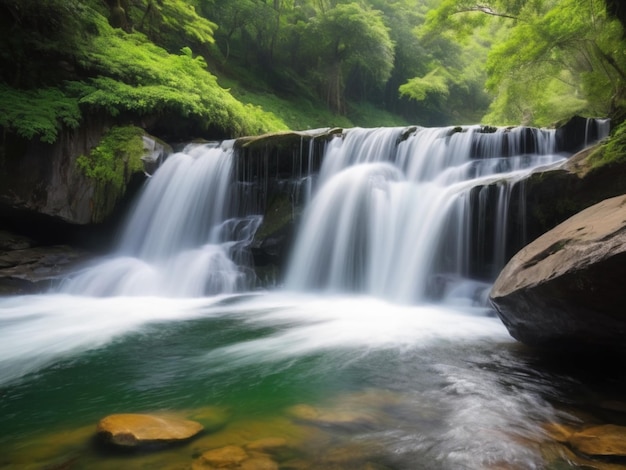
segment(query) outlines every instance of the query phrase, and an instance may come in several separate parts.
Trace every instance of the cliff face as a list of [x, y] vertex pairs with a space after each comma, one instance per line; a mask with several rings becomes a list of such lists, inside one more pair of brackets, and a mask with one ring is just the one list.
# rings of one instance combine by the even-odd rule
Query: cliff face
[[[0, 294], [32, 293], [45, 289], [62, 279], [67, 273], [77, 269], [95, 252], [106, 250], [110, 247], [116, 224], [124, 211], [125, 206], [144, 181], [146, 173], [154, 170], [158, 161], [172, 151], [165, 144], [135, 128], [131, 129], [136, 136], [134, 155], [122, 152], [115, 166], [108, 167], [89, 158], [96, 148], [102, 146], [103, 138], [114, 126], [105, 119], [93, 117], [77, 130], [62, 130], [55, 144], [46, 144], [37, 140], [27, 141], [13, 134], [4, 133], [0, 151]], [[25, 243], [9, 243], [16, 236]]]
[[[46, 144], [36, 140], [26, 141], [15, 135], [7, 134], [2, 145], [0, 173], [0, 208], [5, 212], [19, 212], [21, 217], [45, 216], [70, 224], [81, 225], [102, 223], [113, 216], [119, 203], [123, 200], [130, 184], [144, 179], [144, 168], [141, 162], [142, 155], [122, 152], [111, 156], [118, 160], [115, 167], [107, 168], [106, 173], [86, 159], [103, 141], [103, 137], [113, 128], [112, 123], [103, 118], [93, 117], [77, 130], [64, 129], [55, 144]], [[168, 153], [162, 144], [159, 149], [154, 139], [144, 137], [144, 147], [143, 156], [147, 159], [153, 158], [155, 152]], [[140, 147], [142, 143], [138, 133], [137, 137]]]
[[[151, 173], [170, 150], [155, 139], [143, 134], [143, 168], [136, 168], [124, 155], [117, 169], [122, 185], [116, 185], [89, 175], [81, 159], [101, 143], [112, 123], [95, 118], [75, 132], [65, 131], [55, 146], [23, 141], [16, 137], [5, 138], [3, 166], [0, 175], [0, 216], [7, 215], [28, 222], [28, 234], [45, 245], [68, 243], [97, 236], [110, 240], [113, 232], [109, 230], [103, 237], [105, 222], [120, 219], [124, 204], [144, 180], [144, 170]], [[308, 132], [285, 132], [235, 140], [235, 183], [239, 185], [242, 203], [241, 211], [247, 214], [263, 214], [263, 221], [250, 246], [259, 283], [265, 286], [271, 285], [280, 279], [288, 257], [299, 217], [321, 165], [326, 143], [340, 133], [342, 129], [322, 129]], [[514, 186], [511, 192], [511, 218], [526, 220], [522, 228], [517, 222], [509, 224], [505, 235], [508, 239], [506, 258], [510, 258], [527, 243], [577, 212], [608, 197], [626, 193], [626, 166], [615, 165], [592, 169], [587, 162], [588, 151], [571, 158], [567, 165], [555, 170], [537, 172]], [[586, 120], [574, 119], [556, 132], [560, 150], [581, 148], [588, 137], [594, 140], [597, 129], [589, 128]], [[477, 278], [494, 279], [493, 267], [502, 265], [482, 256], [481, 246], [476, 246], [469, 255], [473, 259], [469, 274]], [[486, 212], [491, 211], [500, 196], [495, 183], [494, 187], [474, 188], [470, 198], [470, 204], [478, 204], [480, 190], [487, 201]], [[491, 228], [481, 229], [485, 233], [496, 233]], [[484, 246], [495, 241], [486, 238]], [[486, 224], [495, 222], [486, 216]]]

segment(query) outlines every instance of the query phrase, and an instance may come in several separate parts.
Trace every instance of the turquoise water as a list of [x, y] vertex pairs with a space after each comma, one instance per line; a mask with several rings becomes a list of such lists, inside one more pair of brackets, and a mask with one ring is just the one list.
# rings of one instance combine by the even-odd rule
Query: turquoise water
[[[286, 449], [272, 457], [278, 468], [381, 468], [394, 469], [571, 468], [566, 451], [545, 433], [548, 423], [579, 425], [583, 414], [596, 423], [621, 414], [604, 410], [589, 418], [593, 403], [617, 399], [625, 388], [619, 378], [593, 394], [586, 378], [572, 376], [546, 366], [510, 338], [501, 323], [485, 309], [453, 309], [434, 305], [400, 306], [367, 297], [316, 297], [271, 294], [193, 299], [122, 298], [98, 299], [53, 295], [0, 300], [0, 372], [0, 469], [52, 468], [189, 468], [202, 452], [229, 444], [244, 446], [258, 439], [281, 437], [288, 442]], [[94, 438], [97, 421], [110, 413], [171, 413], [202, 422], [206, 432], [184, 445], [138, 453], [119, 453], [98, 445]], [[601, 389], [601, 380], [594, 378], [594, 386]]]

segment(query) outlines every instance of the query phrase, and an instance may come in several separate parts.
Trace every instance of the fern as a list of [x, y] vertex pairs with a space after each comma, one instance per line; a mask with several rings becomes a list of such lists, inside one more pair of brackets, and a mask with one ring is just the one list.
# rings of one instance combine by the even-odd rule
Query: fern
[[81, 120], [81, 115], [77, 100], [64, 94], [60, 89], [48, 88], [26, 91], [14, 89], [0, 83], [0, 126], [10, 130], [27, 139], [39, 138], [43, 142], [50, 143], [54, 142], [62, 125], [72, 128], [77, 128]]

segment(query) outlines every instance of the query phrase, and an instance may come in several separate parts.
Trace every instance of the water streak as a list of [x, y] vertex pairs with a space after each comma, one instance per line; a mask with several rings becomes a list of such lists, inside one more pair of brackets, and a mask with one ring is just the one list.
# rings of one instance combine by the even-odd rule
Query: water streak
[[[319, 185], [313, 200], [306, 210], [287, 275], [286, 287], [296, 290], [354, 291], [367, 293], [405, 303], [421, 302], [428, 298], [467, 295], [471, 301], [484, 302], [486, 288], [506, 261], [509, 214], [513, 184], [534, 168], [562, 162], [566, 156], [555, 151], [555, 131], [529, 128], [495, 129], [468, 126], [459, 128], [418, 128], [411, 133], [404, 128], [352, 129], [330, 142], [320, 173]], [[487, 255], [491, 268], [489, 278], [477, 281], [468, 279], [471, 269], [470, 245]], [[478, 204], [470, 196], [473, 188], [481, 188]], [[493, 233], [485, 236], [487, 224]], [[496, 188], [494, 205], [492, 191], [488, 188]], [[479, 229], [473, 228], [477, 217]], [[487, 215], [488, 202], [493, 206]]]
[[183, 151], [170, 156], [149, 181], [135, 207], [121, 237], [119, 248], [112, 258], [82, 272], [64, 284], [63, 291], [67, 293], [96, 296], [135, 295], [185, 296], [190, 297], [241, 291], [249, 286], [251, 273], [245, 251], [261, 221], [260, 216], [237, 217], [238, 199], [233, 182], [233, 149], [230, 141], [218, 145], [190, 145]]

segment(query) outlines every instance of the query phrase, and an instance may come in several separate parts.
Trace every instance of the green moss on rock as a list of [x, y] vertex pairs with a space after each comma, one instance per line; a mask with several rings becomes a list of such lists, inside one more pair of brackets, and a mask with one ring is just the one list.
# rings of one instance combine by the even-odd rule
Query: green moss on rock
[[117, 190], [123, 189], [130, 175], [134, 172], [141, 170], [142, 166], [141, 158], [144, 154], [142, 137], [144, 130], [133, 126], [126, 127], [114, 127], [104, 136], [99, 145], [92, 149], [88, 156], [82, 155], [77, 158], [77, 164], [83, 171], [86, 176], [103, 183], [112, 185]]
[[608, 139], [600, 145], [597, 148], [589, 157], [591, 163], [593, 168], [596, 168], [612, 164], [621, 164], [626, 163], [626, 121], [615, 128], [610, 139]]
[[101, 221], [103, 217], [110, 213], [114, 206], [122, 197], [133, 174], [143, 170], [143, 163], [141, 158], [144, 154], [142, 137], [145, 133], [141, 128], [131, 126], [113, 127], [106, 133], [98, 145], [90, 151], [89, 155], [81, 155], [76, 160], [76, 164], [83, 172], [85, 176], [93, 180], [95, 185], [92, 203], [95, 221]]

